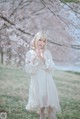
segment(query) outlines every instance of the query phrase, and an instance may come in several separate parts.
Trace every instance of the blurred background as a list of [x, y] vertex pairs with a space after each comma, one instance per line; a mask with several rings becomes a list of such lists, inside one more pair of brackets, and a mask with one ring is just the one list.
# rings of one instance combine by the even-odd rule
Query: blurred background
[[30, 43], [34, 36], [37, 31], [43, 30], [45, 33], [47, 37], [48, 43], [47, 42], [48, 47], [52, 53], [54, 62], [56, 64], [56, 68], [63, 70], [71, 70], [80, 71], [80, 4], [79, 0], [72, 2], [64, 2], [67, 0], [58, 1], [60, 0], [0, 0], [0, 63], [2, 64], [19, 67], [24, 67], [25, 61], [25, 55], [28, 49], [29, 49]]
[[9, 119], [39, 119], [39, 115], [36, 113], [26, 111], [25, 108], [26, 105], [28, 100], [28, 96], [30, 80], [30, 75], [29, 75], [24, 71], [25, 63], [25, 56], [30, 47], [30, 43], [36, 33], [41, 30], [45, 32], [48, 42], [47, 41], [48, 49], [51, 51], [53, 58], [55, 64], [56, 70], [53, 71], [53, 79], [55, 82], [57, 87], [60, 100], [61, 110], [61, 114], [57, 115], [58, 119], [80, 119], [80, 0], [0, 0], [0, 119], [4, 119], [2, 118]]

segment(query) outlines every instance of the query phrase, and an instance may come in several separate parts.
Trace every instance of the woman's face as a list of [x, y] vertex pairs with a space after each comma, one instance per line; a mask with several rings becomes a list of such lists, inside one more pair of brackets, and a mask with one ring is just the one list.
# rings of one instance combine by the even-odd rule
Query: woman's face
[[44, 49], [44, 48], [46, 44], [46, 40], [39, 39], [37, 43], [37, 48], [40, 49]]

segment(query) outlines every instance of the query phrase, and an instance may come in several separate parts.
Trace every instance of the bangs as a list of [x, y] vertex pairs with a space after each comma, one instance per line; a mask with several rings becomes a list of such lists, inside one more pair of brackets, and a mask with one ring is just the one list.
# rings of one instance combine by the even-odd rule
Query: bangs
[[36, 41], [37, 41], [41, 40], [46, 42], [46, 38], [44, 34], [39, 34], [36, 39]]

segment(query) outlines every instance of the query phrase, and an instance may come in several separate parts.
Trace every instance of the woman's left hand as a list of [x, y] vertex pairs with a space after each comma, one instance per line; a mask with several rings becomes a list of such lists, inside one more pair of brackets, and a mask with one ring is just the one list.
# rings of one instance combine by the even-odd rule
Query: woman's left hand
[[37, 55], [43, 62], [44, 64], [45, 62], [45, 60], [44, 55], [42, 49], [36, 51], [38, 55]]
[[40, 58], [45, 64], [45, 60], [43, 52], [40, 52]]

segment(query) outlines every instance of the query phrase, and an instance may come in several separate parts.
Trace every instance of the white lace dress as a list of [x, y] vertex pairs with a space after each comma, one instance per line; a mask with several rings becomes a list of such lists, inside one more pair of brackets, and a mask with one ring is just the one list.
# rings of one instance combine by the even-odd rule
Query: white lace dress
[[26, 72], [30, 74], [31, 78], [30, 86], [29, 91], [29, 95], [28, 104], [26, 105], [26, 109], [29, 111], [37, 111], [37, 110], [41, 108], [39, 107], [46, 107], [50, 106], [55, 109], [56, 112], [60, 112], [61, 111], [59, 101], [58, 95], [56, 87], [54, 80], [52, 76], [52, 73], [54, 69], [54, 62], [53, 62], [51, 54], [49, 50], [45, 50], [44, 54], [45, 60], [45, 64], [43, 64], [43, 63], [38, 57], [33, 65], [32, 60], [32, 59], [36, 54], [37, 53], [33, 50], [29, 50], [26, 55], [26, 61], [25, 68]]

